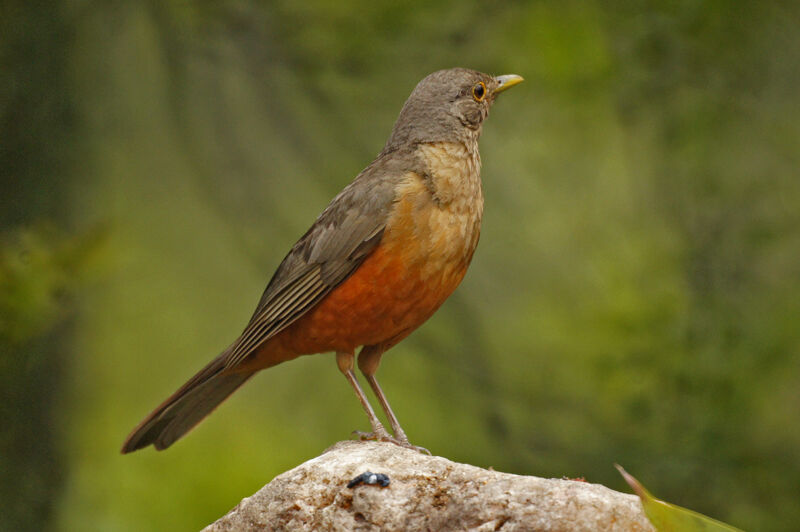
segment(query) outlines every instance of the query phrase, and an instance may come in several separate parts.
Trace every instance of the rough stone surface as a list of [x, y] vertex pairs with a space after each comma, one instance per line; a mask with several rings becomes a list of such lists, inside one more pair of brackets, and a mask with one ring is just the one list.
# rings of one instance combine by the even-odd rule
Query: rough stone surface
[[[448, 530], [502, 531], [521, 530], [546, 531], [654, 531], [643, 513], [638, 497], [613, 491], [603, 486], [584, 482], [513, 475], [452, 462], [444, 458], [428, 456], [387, 443], [347, 441], [338, 443], [321, 455], [277, 477], [253, 495], [243, 500], [228, 514], [206, 528], [206, 532], [262, 530], [349, 530], [365, 531]], [[347, 487], [348, 482], [366, 471], [385, 474], [391, 479], [388, 486], [361, 484], [352, 488]]]

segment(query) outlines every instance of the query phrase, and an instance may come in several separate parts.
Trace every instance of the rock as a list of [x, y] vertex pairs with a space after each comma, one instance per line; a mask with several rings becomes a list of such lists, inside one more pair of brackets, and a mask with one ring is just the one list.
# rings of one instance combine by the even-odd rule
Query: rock
[[[499, 530], [574, 531], [655, 531], [644, 515], [637, 497], [617, 492], [600, 485], [577, 481], [549, 479], [503, 473], [453, 462], [441, 457], [429, 456], [388, 443], [347, 441], [336, 444], [320, 456], [278, 476], [252, 496], [243, 500], [225, 516], [206, 528], [205, 532], [261, 530], [461, 530], [494, 531]], [[385, 481], [381, 475], [388, 477], [389, 486], [381, 487]], [[358, 477], [367, 471], [378, 474]], [[353, 480], [353, 488], [346, 487]]]

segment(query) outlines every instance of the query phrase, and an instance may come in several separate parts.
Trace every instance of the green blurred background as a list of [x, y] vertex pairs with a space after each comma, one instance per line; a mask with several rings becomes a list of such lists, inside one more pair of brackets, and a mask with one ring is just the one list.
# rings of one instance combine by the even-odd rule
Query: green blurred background
[[389, 8], [370, 1], [69, 1], [0, 2], [0, 410], [4, 426], [0, 438], [0, 530], [192, 530], [214, 520], [266, 482], [368, 424], [331, 355], [304, 357], [259, 376], [169, 451], [119, 455], [122, 439], [141, 418], [238, 335], [280, 259], [322, 209], [379, 151], [405, 98], [419, 79], [436, 69], [457, 66], [524, 75], [527, 82], [500, 98], [483, 130], [482, 149], [486, 205], [482, 241], [465, 282], [434, 318], [384, 358], [381, 381], [412, 441], [450, 459], [522, 474], [578, 477], [628, 491], [611, 464], [619, 461], [658, 496], [750, 530], [778, 531], [800, 520], [800, 3], [678, 0], [674, 2], [587, 1], [395, 3]]

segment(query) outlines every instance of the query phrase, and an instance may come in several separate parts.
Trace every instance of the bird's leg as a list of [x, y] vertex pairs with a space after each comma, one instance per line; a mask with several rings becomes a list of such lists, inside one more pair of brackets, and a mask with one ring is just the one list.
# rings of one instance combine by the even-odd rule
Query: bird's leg
[[427, 454], [431, 454], [427, 449], [413, 445], [409, 442], [408, 438], [399, 423], [375, 376], [380, 363], [381, 357], [384, 351], [380, 346], [365, 346], [359, 354], [358, 365], [379, 401], [390, 423], [397, 443], [402, 446], [414, 449]]
[[376, 415], [364, 393], [353, 371], [354, 363], [354, 352], [337, 352], [336, 357], [339, 369], [351, 384], [369, 419], [373, 431], [371, 435], [359, 434], [362, 439], [374, 439], [382, 441], [392, 441], [393, 439], [386, 430]]
[[395, 438], [400, 441], [407, 444], [409, 441], [398, 421], [374, 375], [378, 369], [383, 351], [379, 346], [365, 346], [359, 354], [358, 361], [359, 368], [372, 388], [390, 422]]
[[395, 438], [404, 443], [408, 443], [408, 438], [398, 421], [381, 388], [375, 376], [371, 375], [364, 375], [372, 388], [389, 420]]

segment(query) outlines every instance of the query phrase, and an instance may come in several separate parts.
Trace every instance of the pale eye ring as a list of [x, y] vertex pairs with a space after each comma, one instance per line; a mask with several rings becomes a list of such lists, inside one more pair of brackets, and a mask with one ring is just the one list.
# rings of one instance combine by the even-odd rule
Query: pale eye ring
[[483, 82], [479, 82], [472, 87], [472, 93], [474, 100], [478, 102], [482, 101], [485, 97], [486, 93], [486, 87]]

